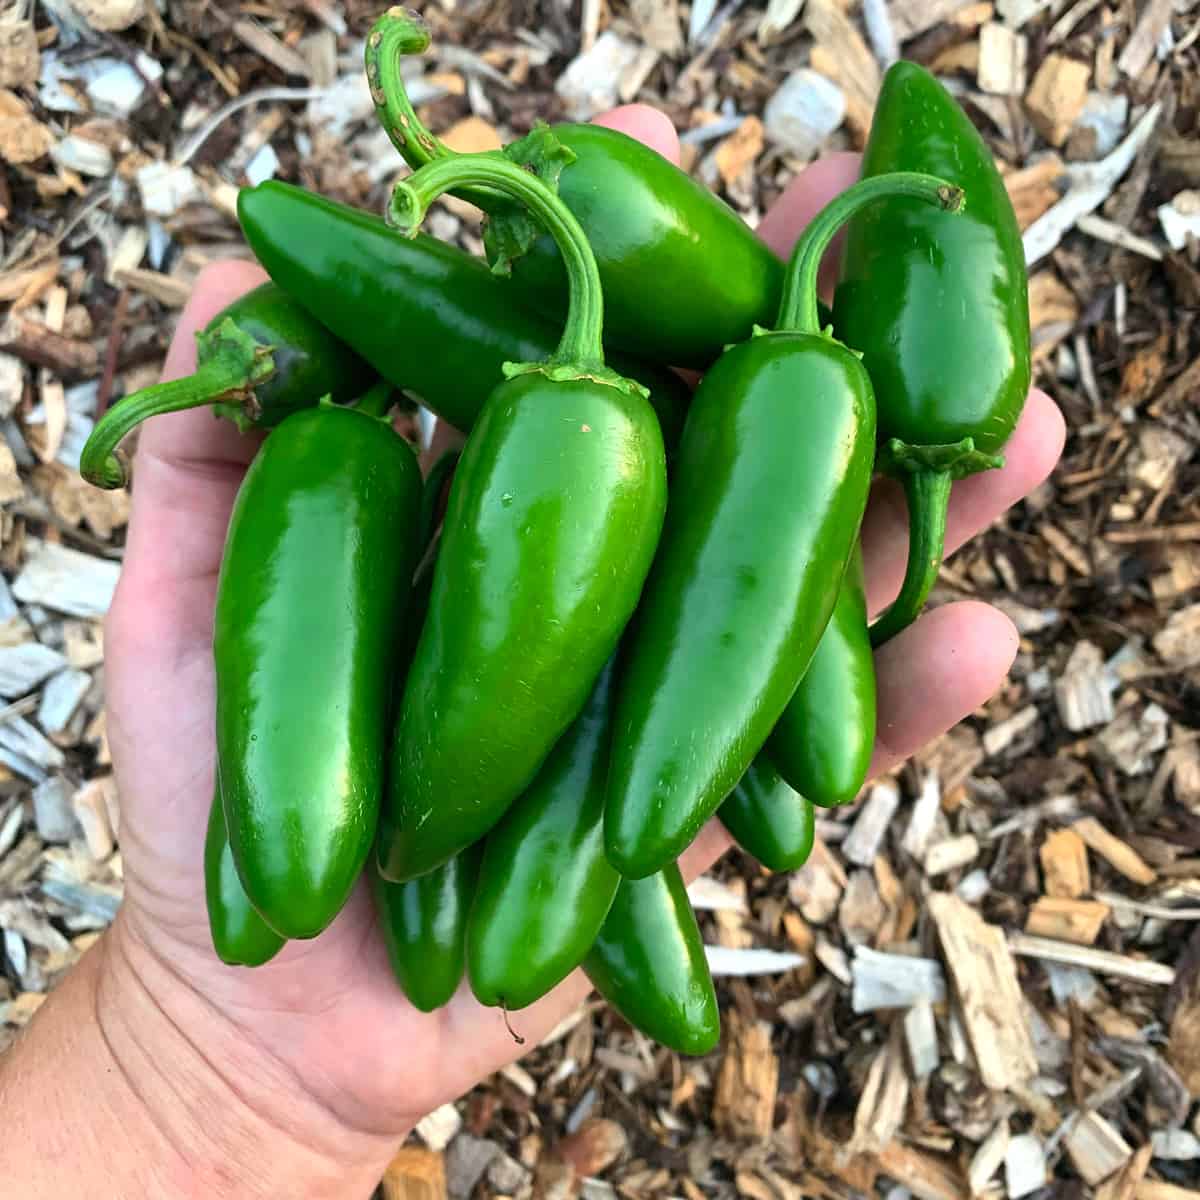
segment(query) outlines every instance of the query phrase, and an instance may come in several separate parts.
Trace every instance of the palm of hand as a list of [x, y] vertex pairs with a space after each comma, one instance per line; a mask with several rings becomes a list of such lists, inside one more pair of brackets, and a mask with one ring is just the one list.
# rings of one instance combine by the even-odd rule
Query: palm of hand
[[[108, 624], [109, 735], [120, 784], [126, 900], [117, 928], [132, 961], [148, 953], [209, 1004], [250, 1051], [263, 1051], [305, 1092], [356, 1130], [398, 1138], [417, 1118], [519, 1053], [497, 1010], [482, 1009], [464, 990], [435, 1015], [420, 1014], [404, 1000], [392, 978], [367, 893], [361, 885], [334, 925], [313, 942], [288, 944], [272, 963], [253, 971], [223, 966], [212, 951], [207, 925], [201, 852], [212, 791], [214, 749], [211, 632], [218, 571], [229, 511], [254, 443], [204, 412], [157, 418], [143, 432], [137, 462], [137, 484], [125, 565]], [[983, 604], [963, 603], [932, 612], [879, 652], [879, 770], [886, 769], [971, 711], [997, 687], [1015, 654], [1015, 634], [1005, 617]], [[1035, 392], [1008, 450], [1009, 467], [957, 485], [947, 546], [962, 542], [1035, 486], [1052, 468], [1062, 441], [1061, 418], [1049, 400]], [[784, 253], [810, 216], [854, 177], [856, 166], [846, 156], [815, 165], [762, 223], [763, 237]], [[874, 611], [896, 592], [904, 557], [903, 502], [892, 496], [869, 511], [863, 534]], [[244, 264], [228, 264], [205, 274], [185, 314], [168, 359], [167, 372], [182, 375], [194, 365], [190, 334], [262, 275]], [[513, 1022], [531, 1042], [544, 1035], [586, 992], [586, 983], [576, 976]], [[610, 122], [672, 155], [678, 146], [658, 115], [636, 108], [615, 113]], [[687, 866], [700, 870], [729, 843], [712, 825], [688, 854]]]

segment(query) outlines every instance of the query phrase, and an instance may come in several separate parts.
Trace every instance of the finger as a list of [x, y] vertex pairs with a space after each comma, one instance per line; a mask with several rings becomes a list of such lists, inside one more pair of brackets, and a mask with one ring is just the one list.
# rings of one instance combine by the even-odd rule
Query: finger
[[644, 104], [631, 104], [616, 108], [596, 118], [593, 123], [620, 131], [650, 147], [674, 164], [678, 164], [680, 160], [680, 144], [675, 128], [669, 117], [658, 109]]
[[[114, 603], [118, 620], [125, 604], [142, 608], [141, 598], [170, 596], [175, 607], [159, 603], [152, 606], [183, 637], [206, 636], [211, 622], [210, 604], [179, 585], [216, 576], [229, 515], [240, 479], [261, 438], [241, 435], [231, 422], [217, 418], [206, 408], [163, 415], [147, 421], [139, 436], [129, 538], [120, 587]], [[258, 267], [242, 262], [217, 263], [203, 271], [181, 317], [164, 368], [164, 379], [178, 378], [195, 368], [195, 333], [236, 298], [266, 278]]]
[[[790, 254], [796, 241], [822, 208], [859, 178], [861, 156], [853, 153], [838, 153], [814, 161], [790, 182], [782, 195], [765, 214], [756, 231], [759, 237], [780, 257], [786, 259]], [[826, 252], [822, 262], [819, 279], [822, 298], [829, 302], [835, 285], [843, 235], [839, 233]]]
[[[1032, 390], [1022, 415], [1004, 451], [1005, 465], [1000, 469], [981, 472], [954, 484], [948, 512], [945, 548], [945, 557], [989, 525], [1047, 478], [1062, 452], [1066, 430], [1060, 409], [1042, 390]], [[884, 608], [897, 595], [907, 562], [908, 524], [906, 503], [900, 486], [893, 480], [878, 480], [874, 486], [862, 528], [862, 543], [867, 569], [868, 603], [872, 616]]]
[[1020, 641], [1012, 620], [992, 606], [979, 601], [959, 601], [931, 610], [876, 651], [877, 689], [877, 740], [869, 777], [889, 771], [973, 712], [1001, 686], [1015, 658]]

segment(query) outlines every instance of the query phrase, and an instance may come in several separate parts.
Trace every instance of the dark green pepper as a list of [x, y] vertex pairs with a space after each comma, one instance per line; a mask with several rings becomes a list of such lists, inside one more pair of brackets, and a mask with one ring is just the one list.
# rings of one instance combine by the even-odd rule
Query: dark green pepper
[[393, 973], [409, 1001], [422, 1012], [430, 1012], [444, 1005], [454, 994], [463, 976], [466, 930], [482, 849], [474, 845], [424, 876], [396, 885], [381, 878], [373, 862], [368, 869], [371, 889]]
[[228, 965], [259, 966], [270, 960], [285, 945], [285, 939], [269, 927], [250, 903], [236, 871], [228, 840], [220, 794], [216, 791], [211, 808], [205, 843], [205, 889], [209, 926], [214, 948], [219, 958]]
[[856, 355], [818, 328], [815, 282], [821, 256], [843, 220], [881, 195], [907, 194], [945, 205], [961, 204], [961, 192], [928, 176], [896, 175], [859, 184], [822, 210], [797, 245], [789, 269], [778, 326], [726, 351], [705, 376], [692, 402], [673, 470], [671, 495], [662, 540], [622, 665], [608, 787], [606, 838], [608, 858], [626, 877], [644, 877], [676, 859], [748, 769], [797, 688], [831, 615], [866, 505], [874, 450], [874, 403], [869, 379]]
[[309, 407], [327, 393], [336, 402], [348, 401], [361, 394], [375, 376], [368, 365], [274, 283], [267, 282], [234, 300], [197, 335], [197, 368], [193, 374], [182, 379], [162, 382], [120, 399], [98, 422], [81, 453], [80, 470], [85, 479], [102, 488], [118, 488], [126, 483], [125, 467], [115, 452], [123, 438], [150, 416], [207, 405], [244, 428], [271, 428], [296, 411]]
[[[492, 274], [484, 262], [429, 236], [402, 237], [379, 218], [280, 182], [270, 181], [239, 193], [237, 213], [248, 243], [273, 279], [397, 387], [413, 392], [433, 411], [463, 432], [470, 430], [507, 362], [541, 362], [553, 353], [558, 338], [549, 322], [527, 310], [509, 282]], [[679, 435], [690, 394], [682, 379], [668, 369], [614, 354], [609, 361], [613, 368], [647, 386], [667, 443]]]
[[760, 755], [718, 809], [719, 818], [740, 847], [771, 871], [789, 871], [803, 866], [811, 852], [814, 840], [815, 818], [813, 803], [789, 786], [765, 755]]
[[766, 750], [782, 777], [808, 801], [821, 807], [832, 807], [853, 801], [864, 784], [873, 753], [876, 728], [876, 678], [868, 628], [862, 555], [860, 547], [853, 554], [830, 619], [805, 674], [770, 736]]
[[[783, 275], [782, 264], [732, 209], [656, 152], [620, 132], [600, 126], [572, 124], [538, 129], [505, 152], [554, 187], [583, 227], [597, 257], [606, 303], [606, 332], [613, 344], [660, 362], [701, 367], [717, 356], [724, 345], [747, 338], [755, 322], [766, 319], [777, 310]], [[406, 97], [399, 64], [403, 55], [423, 52], [429, 44], [429, 33], [417, 16], [396, 6], [379, 18], [366, 43], [366, 66], [379, 120], [404, 158], [415, 168], [454, 155], [423, 126]], [[491, 191], [454, 189], [489, 212], [488, 240], [493, 259], [501, 268], [511, 264], [514, 283], [529, 300], [552, 314], [560, 311], [566, 294], [566, 274], [553, 242], [529, 218]]]
[[271, 433], [248, 470], [233, 509], [218, 585], [214, 633], [217, 695], [217, 743], [220, 784], [233, 858], [248, 897], [269, 924], [288, 938], [314, 937], [337, 915], [361, 871], [374, 835], [384, 773], [388, 711], [399, 635], [413, 571], [421, 478], [413, 451], [378, 414], [387, 397], [377, 391], [358, 410], [323, 404], [291, 416]]
[[610, 732], [613, 665], [611, 661], [602, 672], [583, 713], [555, 748], [532, 784], [488, 836], [467, 936], [468, 975], [474, 995], [483, 1003], [513, 1010], [523, 1008], [547, 993], [578, 966], [594, 942], [613, 901], [620, 878], [604, 857], [604, 786]]
[[451, 489], [427, 616], [402, 698], [392, 752], [389, 790], [380, 825], [379, 868], [395, 883], [430, 871], [488, 832], [533, 779], [553, 747], [582, 709], [637, 602], [661, 529], [667, 486], [660, 428], [640, 388], [605, 368], [601, 346], [602, 300], [595, 264], [581, 229], [549, 189], [501, 156], [474, 155], [429, 165], [396, 186], [392, 219], [410, 228], [446, 187], [480, 183], [503, 189], [530, 206], [558, 240], [572, 275], [571, 302], [560, 347], [547, 363], [508, 367], [509, 378], [494, 389], [462, 452]]
[[945, 175], [964, 188], [968, 198], [963, 214], [954, 218], [908, 199], [895, 198], [857, 215], [849, 226], [834, 310], [837, 335], [862, 352], [876, 391], [880, 445], [879, 469], [900, 479], [906, 493], [910, 526], [908, 568], [899, 598], [871, 629], [876, 646], [906, 627], [920, 611], [940, 569], [951, 481], [1003, 463], [999, 455], [1022, 411], [1031, 380], [1030, 336], [1025, 255], [1015, 213], [990, 149], [952, 96], [924, 68], [902, 61], [889, 69], [880, 91], [862, 168], [864, 180], [898, 170]]
[[704, 1055], [716, 1047], [720, 1034], [719, 1010], [698, 924], [689, 902], [678, 866], [672, 863], [659, 872], [641, 880], [622, 880], [608, 915], [595, 942], [584, 961], [584, 972], [602, 996], [631, 1024], [651, 1038], [682, 1054]]

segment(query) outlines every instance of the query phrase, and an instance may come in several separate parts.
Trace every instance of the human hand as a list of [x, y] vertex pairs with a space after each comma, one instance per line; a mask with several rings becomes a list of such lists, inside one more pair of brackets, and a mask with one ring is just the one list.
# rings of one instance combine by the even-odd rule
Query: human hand
[[[126, 901], [104, 944], [106, 980], [101, 996], [114, 1050], [134, 1072], [181, 1053], [211, 1075], [211, 1097], [226, 1097], [196, 1131], [232, 1148], [230, 1165], [252, 1169], [264, 1156], [299, 1155], [313, 1177], [337, 1180], [343, 1195], [358, 1172], [366, 1189], [415, 1120], [519, 1054], [498, 1010], [479, 1007], [464, 986], [446, 1008], [425, 1016], [407, 1004], [392, 978], [366, 890], [360, 886], [333, 926], [312, 942], [290, 943], [271, 963], [252, 971], [222, 965], [210, 948], [201, 854], [212, 788], [214, 694], [211, 639], [216, 584], [228, 517], [242, 474], [257, 444], [203, 412], [154, 418], [141, 433], [129, 546], [107, 628], [109, 733], [120, 788]], [[877, 652], [879, 729], [873, 773], [887, 770], [975, 709], [999, 686], [1016, 652], [1017, 634], [1006, 617], [985, 604], [964, 601], [929, 612]], [[1007, 466], [956, 484], [947, 534], [948, 552], [987, 525], [1049, 474], [1064, 440], [1061, 415], [1047, 396], [1035, 391], [1006, 450]], [[894, 596], [903, 573], [907, 530], [902, 499], [887, 482], [878, 485], [862, 531], [871, 610], [876, 613]], [[838, 155], [814, 164], [795, 181], [759, 227], [763, 238], [783, 256], [813, 214], [857, 177], [856, 156]], [[247, 264], [225, 264], [204, 273], [180, 323], [166, 366], [168, 375], [183, 375], [195, 365], [191, 335], [231, 300], [263, 279]], [[536, 1043], [588, 990], [579, 975], [513, 1020], [529, 1043]], [[634, 105], [604, 119], [677, 160], [678, 140], [663, 115]], [[701, 871], [729, 845], [723, 830], [712, 823], [685, 857], [686, 874]], [[280, 1149], [262, 1143], [268, 1136], [291, 1144]]]

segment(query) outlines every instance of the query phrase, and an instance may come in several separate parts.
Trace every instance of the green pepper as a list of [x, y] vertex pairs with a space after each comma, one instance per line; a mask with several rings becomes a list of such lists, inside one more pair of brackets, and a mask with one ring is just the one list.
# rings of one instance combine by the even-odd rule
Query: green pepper
[[[275, 180], [239, 192], [238, 216], [249, 245], [274, 280], [394, 385], [419, 395], [425, 405], [464, 433], [472, 427], [506, 362], [541, 362], [553, 353], [557, 338], [550, 323], [526, 309], [511, 285], [465, 251], [423, 235], [405, 239], [377, 217]], [[647, 386], [667, 442], [678, 436], [691, 394], [681, 378], [667, 368], [613, 354], [609, 361], [615, 369]]]
[[613, 663], [611, 659], [599, 678], [583, 713], [555, 748], [533, 783], [489, 834], [467, 936], [468, 975], [474, 995], [484, 1004], [515, 1010], [533, 1003], [564, 979], [580, 963], [592, 945], [611, 906], [620, 878], [605, 858], [603, 833], [604, 787], [610, 729]]
[[383, 879], [372, 861], [368, 871], [371, 889], [393, 974], [409, 1001], [422, 1012], [430, 1012], [444, 1005], [454, 994], [463, 976], [466, 930], [482, 847], [473, 845], [425, 876], [396, 885]]
[[[659, 362], [704, 367], [726, 344], [747, 338], [754, 323], [768, 318], [778, 307], [783, 274], [782, 264], [729, 206], [650, 148], [620, 132], [600, 126], [572, 124], [538, 129], [505, 152], [554, 187], [580, 222], [597, 256], [607, 309], [606, 332], [614, 344]], [[455, 155], [423, 126], [407, 97], [400, 68], [403, 55], [424, 52], [431, 38], [419, 17], [396, 6], [379, 18], [366, 42], [366, 67], [378, 118], [398, 150], [413, 168]], [[552, 314], [559, 312], [566, 294], [566, 272], [552, 240], [494, 191], [454, 190], [490, 213], [487, 235], [492, 258], [502, 269], [511, 265], [514, 282], [528, 300]]]
[[830, 619], [805, 674], [770, 736], [766, 750], [783, 779], [815, 806], [832, 807], [853, 801], [864, 784], [872, 757], [876, 727], [876, 683], [872, 648], [869, 637], [861, 547], [853, 554]]
[[229, 965], [259, 966], [270, 960], [285, 945], [285, 939], [270, 928], [250, 903], [236, 871], [228, 840], [220, 795], [217, 790], [212, 803], [205, 844], [205, 888], [209, 926], [214, 948], [219, 958]]
[[956, 218], [898, 197], [858, 215], [849, 226], [834, 309], [837, 335], [861, 351], [877, 395], [881, 470], [900, 479], [906, 494], [910, 527], [908, 567], [899, 597], [871, 629], [876, 646], [908, 626], [920, 611], [940, 570], [951, 481], [1002, 464], [1001, 451], [1021, 414], [1031, 380], [1030, 336], [1025, 257], [1014, 210], [989, 148], [954, 99], [925, 69], [904, 61], [889, 69], [880, 91], [862, 169], [864, 179], [895, 171], [928, 172], [953, 178], [969, 195], [964, 213]]
[[81, 453], [80, 470], [84, 478], [100, 488], [119, 488], [126, 483], [126, 469], [115, 451], [124, 437], [150, 416], [207, 405], [242, 428], [271, 428], [296, 411], [309, 407], [326, 393], [339, 403], [357, 397], [374, 377], [369, 366], [275, 284], [268, 282], [240, 296], [214, 317], [197, 336], [197, 370], [190, 376], [153, 385], [121, 399], [98, 422]]
[[626, 877], [643, 877], [674, 861], [745, 773], [797, 688], [829, 620], [865, 509], [873, 461], [875, 418], [870, 380], [856, 355], [818, 328], [815, 282], [822, 253], [846, 216], [883, 195], [909, 194], [947, 205], [961, 203], [961, 192], [927, 176], [897, 175], [861, 183], [825, 207], [797, 245], [789, 269], [777, 328], [727, 350], [703, 379], [690, 408], [674, 469], [665, 529], [621, 671], [608, 788], [606, 839], [608, 858]]
[[720, 1025], [718, 1005], [697, 921], [691, 908], [678, 866], [673, 863], [645, 879], [621, 881], [608, 916], [583, 964], [586, 975], [603, 997], [633, 1026], [670, 1049], [692, 1056], [709, 1053], [719, 1041]]
[[559, 242], [572, 277], [571, 302], [559, 348], [546, 363], [512, 366], [490, 396], [462, 452], [451, 488], [427, 617], [406, 683], [393, 742], [388, 797], [381, 816], [378, 863], [384, 876], [397, 883], [432, 870], [487, 833], [531, 782], [553, 747], [581, 710], [633, 611], [661, 532], [666, 492], [665, 458], [659, 426], [641, 388], [605, 367], [601, 344], [602, 298], [595, 262], [580, 227], [548, 188], [501, 156], [475, 155], [431, 164], [397, 185], [390, 211], [396, 224], [412, 228], [438, 193], [460, 184], [485, 184], [508, 192], [531, 207]]
[[718, 810], [718, 816], [739, 846], [771, 871], [789, 871], [799, 868], [807, 861], [814, 842], [815, 818], [813, 803], [790, 787], [767, 757], [760, 754]]
[[271, 433], [248, 470], [235, 502], [219, 575], [214, 632], [217, 697], [217, 744], [220, 785], [233, 859], [250, 901], [272, 928], [291, 938], [315, 937], [338, 913], [361, 871], [374, 835], [383, 781], [389, 700], [398, 640], [413, 571], [421, 478], [413, 452], [379, 414], [388, 396], [377, 390], [356, 410], [327, 404], [293, 414]]

